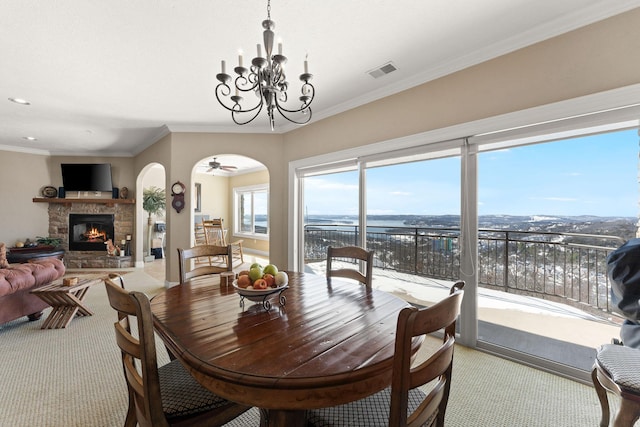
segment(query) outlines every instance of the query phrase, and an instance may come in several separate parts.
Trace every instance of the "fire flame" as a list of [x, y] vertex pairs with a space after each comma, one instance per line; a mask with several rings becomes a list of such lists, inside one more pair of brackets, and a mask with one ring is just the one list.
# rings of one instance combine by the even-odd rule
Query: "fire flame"
[[85, 238], [89, 241], [95, 241], [97, 240], [106, 241], [107, 237], [106, 232], [100, 230], [94, 227], [87, 231], [83, 234]]

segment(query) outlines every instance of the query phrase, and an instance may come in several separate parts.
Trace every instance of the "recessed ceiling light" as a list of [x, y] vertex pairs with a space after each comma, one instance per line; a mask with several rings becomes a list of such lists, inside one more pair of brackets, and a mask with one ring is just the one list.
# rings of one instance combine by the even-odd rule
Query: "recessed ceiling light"
[[26, 136], [22, 138], [29, 141], [37, 141], [37, 138], [30, 136]]
[[13, 98], [9, 97], [8, 100], [15, 103], [23, 105], [30, 105], [30, 102], [24, 99], [18, 98]]

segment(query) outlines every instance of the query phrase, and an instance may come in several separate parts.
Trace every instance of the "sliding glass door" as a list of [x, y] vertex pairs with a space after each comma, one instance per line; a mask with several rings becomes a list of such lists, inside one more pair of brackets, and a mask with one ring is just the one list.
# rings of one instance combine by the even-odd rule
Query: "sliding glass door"
[[580, 117], [453, 140], [384, 151], [377, 147], [341, 158], [339, 152], [325, 158], [310, 159], [295, 169], [298, 182], [298, 213], [293, 215], [299, 222], [298, 253], [304, 250], [303, 264], [295, 257], [295, 265], [323, 275], [327, 245], [360, 244], [375, 252], [373, 286], [394, 293], [417, 305], [429, 305], [441, 298], [454, 281], [462, 279], [466, 282], [458, 342], [572, 377], [587, 381], [595, 347], [618, 336], [620, 319], [613, 310], [606, 270], [606, 255], [636, 234], [638, 201], [638, 120], [613, 122], [609, 113], [596, 117]]
[[419, 305], [429, 305], [446, 295], [452, 280], [459, 278], [460, 260], [460, 156], [446, 157], [366, 168], [366, 248], [374, 251], [375, 266], [374, 287], [394, 293]]
[[325, 265], [327, 247], [332, 246], [358, 245], [359, 233], [359, 186], [358, 172], [352, 166], [352, 170], [314, 174], [303, 178], [302, 184], [304, 188], [303, 199], [304, 214], [303, 219], [304, 259], [305, 271], [312, 271], [318, 274], [325, 274]]
[[619, 319], [611, 311], [608, 298], [610, 289], [607, 277], [606, 256], [615, 248], [635, 236], [638, 204], [638, 146], [636, 130], [626, 130], [481, 152], [478, 161], [479, 233], [479, 283], [481, 287], [478, 312], [479, 328], [478, 340], [506, 352], [510, 351], [564, 365], [570, 370], [589, 371], [593, 362], [593, 349], [619, 335]]

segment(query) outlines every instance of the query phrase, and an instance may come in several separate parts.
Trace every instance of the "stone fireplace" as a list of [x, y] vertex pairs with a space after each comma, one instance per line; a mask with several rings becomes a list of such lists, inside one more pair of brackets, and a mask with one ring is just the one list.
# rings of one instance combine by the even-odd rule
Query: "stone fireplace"
[[107, 241], [111, 240], [114, 244], [118, 243], [114, 240], [114, 215], [110, 214], [80, 214], [70, 213], [68, 221], [69, 225], [68, 244], [70, 251], [93, 251], [104, 252]]
[[133, 200], [127, 199], [83, 199], [79, 200], [69, 199], [40, 199], [36, 201], [49, 202], [49, 237], [62, 239], [61, 246], [66, 250], [64, 261], [67, 268], [106, 268], [129, 267], [133, 265], [131, 257], [116, 257], [107, 255], [105, 241], [111, 238], [114, 245], [121, 246], [121, 242], [129, 236], [134, 235], [134, 228], [135, 206]]

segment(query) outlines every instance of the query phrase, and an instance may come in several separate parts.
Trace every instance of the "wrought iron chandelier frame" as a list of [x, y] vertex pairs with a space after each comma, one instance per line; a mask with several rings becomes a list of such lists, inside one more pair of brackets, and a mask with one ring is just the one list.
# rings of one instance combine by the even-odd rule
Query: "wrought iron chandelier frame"
[[[262, 22], [263, 32], [263, 40], [266, 56], [262, 57], [260, 44], [257, 45], [257, 56], [252, 59], [250, 68], [244, 68], [242, 61], [242, 55], [239, 55], [238, 64], [234, 69], [237, 76], [233, 81], [235, 88], [235, 95], [233, 95], [231, 86], [232, 76], [226, 73], [226, 62], [222, 61], [221, 73], [216, 74], [216, 78], [220, 83], [216, 86], [215, 93], [217, 100], [223, 107], [231, 112], [232, 120], [239, 125], [244, 125], [253, 121], [266, 106], [271, 131], [275, 130], [275, 111], [290, 122], [301, 125], [308, 123], [312, 116], [311, 104], [315, 96], [315, 88], [311, 82], [313, 75], [308, 72], [308, 63], [306, 57], [304, 63], [304, 72], [298, 78], [303, 82], [299, 99], [301, 106], [293, 109], [284, 107], [288, 100], [287, 91], [289, 87], [284, 69], [287, 59], [282, 53], [282, 42], [278, 46], [278, 54], [273, 54], [275, 22], [271, 20], [270, 13], [271, 9], [270, 0], [268, 0], [267, 11], [267, 19]], [[244, 108], [241, 104], [244, 98], [241, 94], [253, 92], [258, 96], [258, 103], [252, 107]], [[302, 119], [296, 119], [289, 115], [302, 114]]]

